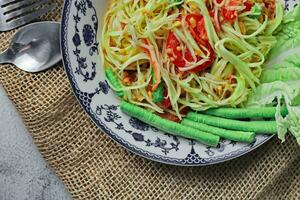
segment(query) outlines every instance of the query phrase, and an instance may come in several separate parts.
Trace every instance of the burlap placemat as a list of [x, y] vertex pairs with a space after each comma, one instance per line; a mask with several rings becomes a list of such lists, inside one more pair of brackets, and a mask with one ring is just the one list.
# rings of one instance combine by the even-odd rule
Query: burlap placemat
[[[31, 74], [23, 72], [9, 65], [0, 65], [0, 82], [4, 87], [9, 97], [13, 101], [21, 115], [39, 150], [47, 162], [64, 183], [74, 199], [136, 199], [140, 200], [149, 199], [290, 199], [300, 199], [300, 149], [293, 138], [289, 137], [286, 143], [280, 144], [276, 138], [254, 151], [235, 160], [216, 165], [205, 167], [183, 167], [169, 166], [144, 159], [131, 153], [119, 146], [96, 127], [78, 104], [73, 95], [61, 63], [56, 68], [37, 74]], [[62, 0], [58, 0], [56, 11], [46, 16], [41, 20], [60, 20]], [[14, 31], [0, 34], [1, 50], [6, 49]]]

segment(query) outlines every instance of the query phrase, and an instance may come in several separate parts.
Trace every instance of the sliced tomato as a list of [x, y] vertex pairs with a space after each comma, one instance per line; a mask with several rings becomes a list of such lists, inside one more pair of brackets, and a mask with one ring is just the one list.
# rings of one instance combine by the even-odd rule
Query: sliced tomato
[[225, 8], [222, 8], [221, 11], [223, 17], [225, 21], [230, 22], [228, 23], [233, 23], [237, 18], [238, 14], [236, 10], [229, 10]]
[[[190, 14], [186, 16], [186, 21], [189, 27], [189, 29], [193, 38], [195, 39], [199, 46], [202, 51], [203, 51], [207, 56], [208, 54], [210, 59], [199, 66], [189, 71], [192, 72], [197, 72], [206, 68], [210, 66], [213, 62], [215, 58], [215, 54], [212, 47], [210, 45], [208, 41], [207, 33], [206, 32], [204, 19], [202, 15], [196, 14]], [[167, 52], [168, 55], [171, 59], [174, 64], [179, 68], [186, 67], [186, 61], [191, 62], [195, 61], [190, 52], [189, 50], [185, 50], [185, 52], [182, 52], [181, 48], [177, 48], [183, 46], [177, 38], [173, 32], [170, 32], [168, 37], [167, 40], [166, 47], [168, 51]], [[197, 60], [196, 59], [197, 62], [201, 60], [202, 59], [200, 56], [196, 56]]]
[[[186, 21], [189, 26], [190, 30], [193, 30], [190, 32], [192, 32], [202, 39], [207, 39], [207, 34], [206, 32], [204, 19], [202, 15], [196, 14], [190, 14], [186, 16]], [[193, 37], [195, 37], [194, 34]]]
[[182, 121], [176, 116], [170, 113], [166, 112], [164, 113], [158, 113], [156, 114], [163, 118], [174, 122], [177, 122], [178, 123]]
[[[203, 16], [199, 14], [195, 14], [195, 13], [193, 14], [188, 14], [186, 17], [186, 21], [190, 27], [191, 33], [196, 35], [196, 37], [200, 37], [203, 40], [207, 40], [207, 33], [205, 27], [205, 22]], [[219, 31], [217, 27], [217, 23], [215, 20], [214, 16], [214, 12], [213, 11], [209, 11], [210, 16], [213, 23], [214, 27], [216, 31]], [[192, 36], [196, 39], [194, 35]], [[221, 22], [219, 21], [218, 21], [219, 23]]]
[[[180, 43], [176, 37], [173, 32], [170, 32], [167, 41], [167, 49], [169, 49], [168, 53], [167, 51], [169, 57], [171, 58], [173, 63], [179, 68], [186, 67], [186, 60], [190, 62], [194, 61], [192, 55], [187, 49], [183, 54], [181, 49], [180, 51], [176, 48], [181, 45], [180, 44]], [[208, 52], [202, 48], [199, 49], [201, 49], [208, 55], [210, 59], [197, 67], [189, 71], [192, 72], [197, 72], [205, 69], [211, 65], [214, 61], [215, 57], [215, 55], [214, 51], [207, 40], [202, 40], [198, 38], [196, 34], [195, 36], [197, 38], [195, 38], [199, 45], [201, 45], [205, 46], [208, 50]], [[199, 56], [197, 56], [197, 61], [200, 61], [202, 58]], [[184, 54], [184, 59], [183, 57]]]
[[[230, 10], [225, 7], [227, 6], [225, 6], [221, 8], [221, 15], [223, 16], [224, 20], [230, 23], [233, 23], [237, 18], [238, 14], [237, 10]], [[228, 6], [237, 6], [242, 5], [242, 1], [240, 0], [231, 0], [228, 4]]]
[[246, 12], [251, 10], [254, 4], [252, 2], [246, 1], [244, 4], [245, 8], [244, 11]]
[[168, 92], [166, 88], [164, 90], [164, 99], [161, 103], [161, 107], [167, 109], [165, 108], [170, 108], [171, 106], [171, 102], [169, 97], [168, 96]]
[[184, 108], [180, 111], [180, 114], [185, 115], [187, 115], [190, 110], [190, 108], [186, 107]]
[[[188, 51], [184, 51], [186, 52], [182, 53], [182, 50], [177, 50], [179, 49], [176, 47], [180, 47], [180, 43], [173, 32], [170, 32], [168, 37], [167, 40], [166, 47], [170, 50], [166, 53], [168, 54], [170, 58], [172, 58], [174, 64], [178, 67], [185, 67], [186, 65], [186, 60], [190, 62], [194, 61], [193, 60], [193, 58], [190, 52]], [[184, 54], [184, 58], [183, 56]], [[185, 58], [185, 61], [184, 59]]]
[[185, 60], [183, 59], [182, 52], [177, 49], [178, 46], [180, 46], [180, 42], [179, 41], [176, 37], [173, 32], [170, 32], [168, 37], [167, 40], [166, 47], [168, 51], [167, 52], [168, 56], [173, 59], [172, 60], [172, 61], [176, 66], [181, 67], [185, 66]]
[[242, 5], [242, 0], [232, 0], [227, 4], [230, 6], [238, 6]]
[[[209, 54], [209, 60], [205, 62], [197, 67], [189, 71], [192, 72], [198, 72], [203, 70], [211, 66], [213, 63], [215, 59], [215, 54], [213, 49], [209, 43], [208, 41], [203, 41], [207, 44], [205, 46], [208, 50], [208, 52], [205, 51], [207, 50], [203, 50], [208, 56]], [[197, 60], [200, 61], [200, 60], [201, 59]]]
[[[156, 114], [163, 118], [171, 121], [180, 123], [181, 121], [177, 116], [170, 113], [164, 112], [166, 113], [158, 113]], [[184, 109], [180, 111], [181, 116], [182, 115], [186, 115], [189, 111], [191, 109], [187, 108], [184, 108]]]

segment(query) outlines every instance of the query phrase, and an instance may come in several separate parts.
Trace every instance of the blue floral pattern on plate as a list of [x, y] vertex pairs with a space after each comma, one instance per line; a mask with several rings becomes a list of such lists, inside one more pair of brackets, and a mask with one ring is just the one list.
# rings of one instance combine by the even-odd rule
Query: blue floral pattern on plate
[[[209, 147], [194, 141], [164, 133], [149, 125], [144, 123], [137, 119], [129, 117], [121, 112], [119, 106], [119, 100], [110, 88], [105, 79], [104, 71], [98, 49], [100, 44], [97, 38], [101, 28], [103, 17], [109, 1], [101, 0], [65, 0], [61, 29], [61, 44], [65, 69], [75, 95], [81, 105], [87, 113], [100, 129], [121, 145], [133, 152], [146, 158], [164, 163], [177, 165], [192, 166], [199, 166], [212, 164], [226, 161], [240, 156], [251, 151], [270, 139], [272, 137], [265, 135], [260, 135], [256, 137], [256, 141], [251, 144], [238, 143], [226, 140], [222, 140], [217, 148]], [[293, 0], [289, 1], [282, 2], [286, 9], [292, 9], [298, 2]]]

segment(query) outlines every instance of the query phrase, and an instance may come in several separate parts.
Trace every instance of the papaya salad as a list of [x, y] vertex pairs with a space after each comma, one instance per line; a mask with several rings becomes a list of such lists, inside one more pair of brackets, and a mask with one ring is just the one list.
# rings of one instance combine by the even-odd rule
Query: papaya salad
[[[277, 35], [284, 19], [284, 10], [282, 4], [274, 0], [124, 0], [112, 0], [108, 11], [106, 15], [101, 37], [101, 51], [103, 64], [108, 82], [111, 87], [122, 100], [121, 107], [122, 111], [145, 122], [157, 127], [164, 131], [200, 141], [211, 146], [216, 146], [219, 141], [220, 137], [243, 142], [253, 142], [257, 133], [276, 133], [279, 126], [276, 116], [285, 117], [289, 111], [286, 105], [281, 104], [281, 99], [274, 98], [271, 102], [265, 103], [260, 110], [249, 106], [248, 101], [259, 88], [261, 84], [260, 78], [263, 73], [271, 50], [277, 43]], [[265, 121], [245, 121], [244, 118], [267, 117], [272, 119]]]

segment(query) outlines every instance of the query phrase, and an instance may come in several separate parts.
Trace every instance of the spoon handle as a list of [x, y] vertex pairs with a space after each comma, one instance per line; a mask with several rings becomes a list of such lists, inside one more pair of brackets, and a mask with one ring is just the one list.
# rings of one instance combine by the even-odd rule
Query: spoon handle
[[11, 63], [12, 52], [11, 49], [8, 49], [6, 50], [0, 54], [0, 64], [9, 63]]

